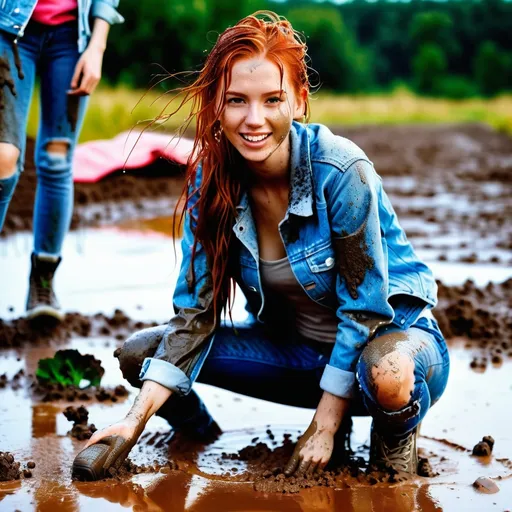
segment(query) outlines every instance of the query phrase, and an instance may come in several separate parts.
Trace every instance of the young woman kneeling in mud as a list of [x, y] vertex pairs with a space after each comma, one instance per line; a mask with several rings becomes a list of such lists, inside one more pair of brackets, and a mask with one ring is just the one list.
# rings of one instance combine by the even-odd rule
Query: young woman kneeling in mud
[[[305, 44], [287, 21], [272, 13], [255, 13], [220, 35], [196, 81], [182, 91], [192, 103], [197, 125], [194, 153], [187, 172], [182, 265], [174, 297], [175, 316], [168, 324], [137, 332], [126, 341], [118, 356], [125, 379], [141, 390], [126, 418], [94, 434], [73, 466], [77, 477], [98, 478], [125, 459], [153, 413], [165, 418], [174, 429], [202, 439], [218, 433], [218, 427], [193, 389], [195, 380], [247, 395], [284, 404], [317, 409], [311, 424], [300, 440], [285, 470], [286, 474], [306, 474], [326, 466], [334, 450], [342, 452], [354, 413], [373, 416], [370, 460], [410, 474], [417, 471], [416, 433], [421, 420], [445, 390], [449, 369], [447, 346], [430, 310], [436, 303], [436, 285], [430, 270], [416, 256], [399, 223], [372, 163], [360, 148], [321, 125], [304, 123], [310, 108]], [[233, 282], [238, 283], [247, 299], [249, 319], [242, 324], [221, 321], [221, 313], [232, 300]]]

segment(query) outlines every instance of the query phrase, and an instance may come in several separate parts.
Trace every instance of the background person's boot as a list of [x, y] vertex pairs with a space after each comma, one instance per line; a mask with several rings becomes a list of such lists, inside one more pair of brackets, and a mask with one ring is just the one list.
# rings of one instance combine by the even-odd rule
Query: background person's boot
[[64, 320], [64, 315], [56, 298], [53, 288], [53, 280], [54, 274], [61, 260], [61, 257], [56, 258], [41, 256], [37, 256], [32, 252], [31, 259], [31, 271], [29, 281], [29, 289], [26, 307], [26, 318], [32, 320], [41, 317], [50, 317], [60, 321]]
[[370, 466], [373, 464], [379, 467], [385, 466], [393, 469], [399, 472], [404, 472], [412, 474], [417, 474], [418, 463], [417, 446], [417, 436], [418, 428], [415, 428], [407, 434], [395, 435], [382, 429], [377, 428], [372, 422], [370, 457]]

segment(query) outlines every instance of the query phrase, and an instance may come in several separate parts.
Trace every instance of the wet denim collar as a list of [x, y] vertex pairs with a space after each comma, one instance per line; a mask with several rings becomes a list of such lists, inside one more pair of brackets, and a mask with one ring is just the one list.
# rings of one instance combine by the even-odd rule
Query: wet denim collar
[[[294, 121], [290, 130], [291, 162], [290, 197], [288, 210], [287, 212], [298, 216], [307, 217], [313, 215], [313, 184], [310, 153], [310, 148], [307, 129], [304, 125]], [[249, 201], [247, 191], [243, 191], [240, 202], [236, 208], [239, 212], [247, 209], [249, 205]]]

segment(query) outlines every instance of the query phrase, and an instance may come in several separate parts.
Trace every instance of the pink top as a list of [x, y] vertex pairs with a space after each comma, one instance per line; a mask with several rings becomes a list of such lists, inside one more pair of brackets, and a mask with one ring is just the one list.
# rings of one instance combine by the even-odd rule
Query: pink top
[[77, 19], [77, 9], [78, 7], [77, 0], [38, 0], [32, 15], [31, 19], [37, 22], [48, 25], [57, 25]]

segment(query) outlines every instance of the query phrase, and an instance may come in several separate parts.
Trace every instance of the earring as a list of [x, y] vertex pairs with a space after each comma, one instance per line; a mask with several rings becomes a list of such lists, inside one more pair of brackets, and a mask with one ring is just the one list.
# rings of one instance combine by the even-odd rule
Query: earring
[[216, 142], [219, 143], [221, 142], [221, 136], [223, 129], [220, 123], [220, 121], [218, 121], [214, 124], [213, 131], [213, 135]]

